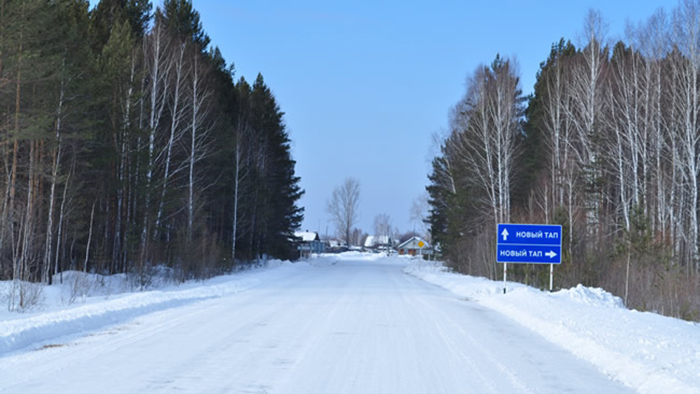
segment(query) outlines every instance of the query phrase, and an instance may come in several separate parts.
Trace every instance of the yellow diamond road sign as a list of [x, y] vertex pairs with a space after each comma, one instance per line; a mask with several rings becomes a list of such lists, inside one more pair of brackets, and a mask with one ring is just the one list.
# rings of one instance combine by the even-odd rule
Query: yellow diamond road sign
[[422, 248], [426, 245], [425, 244], [423, 241], [419, 241], [418, 243], [418, 247], [421, 248]]

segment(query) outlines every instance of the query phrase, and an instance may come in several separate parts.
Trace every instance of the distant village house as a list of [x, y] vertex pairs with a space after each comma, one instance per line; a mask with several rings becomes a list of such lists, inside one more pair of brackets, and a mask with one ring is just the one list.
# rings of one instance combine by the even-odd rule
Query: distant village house
[[300, 252], [300, 258], [309, 257], [311, 253], [325, 253], [326, 245], [320, 238], [317, 232], [312, 232], [307, 231], [303, 232], [295, 232], [295, 236], [297, 239], [298, 244], [297, 248]]
[[429, 243], [420, 237], [414, 236], [404, 242], [400, 244], [397, 248], [399, 255], [408, 255], [412, 256], [427, 255], [431, 255], [433, 251]]
[[375, 236], [371, 235], [366, 238], [363, 246], [365, 250], [376, 251], [386, 251], [393, 248], [395, 242], [393, 238], [389, 236]]

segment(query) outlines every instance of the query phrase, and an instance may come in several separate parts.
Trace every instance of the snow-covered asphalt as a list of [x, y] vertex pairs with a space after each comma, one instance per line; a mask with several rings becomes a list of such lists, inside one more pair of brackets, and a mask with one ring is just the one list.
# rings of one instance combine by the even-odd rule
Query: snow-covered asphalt
[[143, 315], [104, 329], [56, 341], [40, 349], [13, 353], [0, 357], [0, 393], [283, 393], [287, 394], [332, 393], [634, 393], [587, 363], [495, 311], [404, 273], [405, 264], [393, 259], [324, 261], [306, 269], [291, 270], [289, 275], [265, 282], [246, 291], [182, 305]]

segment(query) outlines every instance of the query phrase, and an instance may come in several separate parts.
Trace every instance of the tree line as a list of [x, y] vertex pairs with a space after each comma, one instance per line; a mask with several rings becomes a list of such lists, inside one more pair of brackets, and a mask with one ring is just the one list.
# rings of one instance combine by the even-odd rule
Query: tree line
[[199, 15], [189, 0], [166, 0], [156, 11], [148, 0], [102, 0], [91, 10], [87, 0], [0, 0], [0, 272], [0, 278], [50, 283], [54, 274], [70, 269], [106, 273], [136, 273], [143, 277], [158, 264], [174, 268], [182, 278], [208, 275], [266, 256], [285, 258], [293, 255], [290, 241], [304, 214], [296, 204], [302, 193], [290, 151], [290, 141], [278, 103], [261, 75], [251, 84], [242, 78], [235, 82], [235, 71], [205, 34]]
[[[468, 78], [465, 96], [451, 109], [448, 135], [442, 141], [440, 153], [433, 161], [429, 187], [431, 235], [452, 267], [461, 272], [497, 278], [495, 225], [504, 222], [561, 224], [563, 228], [563, 264], [554, 271], [559, 287], [584, 285], [601, 286], [623, 298], [628, 306], [694, 320], [700, 319], [700, 240], [699, 236], [700, 116], [700, 1], [682, 0], [669, 15], [660, 9], [644, 22], [627, 27], [626, 38], [613, 44], [606, 43], [604, 20], [598, 12], [590, 11], [583, 26], [584, 42], [578, 47], [563, 39], [553, 45], [549, 57], [540, 65], [533, 94], [524, 98], [515, 61], [497, 56], [492, 64], [479, 66]], [[509, 271], [513, 278], [537, 286], [546, 287], [548, 270], [524, 264]]]

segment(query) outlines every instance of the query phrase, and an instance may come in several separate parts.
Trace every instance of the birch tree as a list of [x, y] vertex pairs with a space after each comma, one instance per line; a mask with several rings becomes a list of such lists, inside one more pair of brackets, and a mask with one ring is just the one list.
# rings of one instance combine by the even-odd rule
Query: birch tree
[[66, 61], [65, 56], [62, 60], [62, 73], [58, 104], [56, 111], [55, 130], [55, 145], [52, 155], [52, 166], [50, 183], [49, 204], [49, 208], [47, 216], [47, 224], [44, 257], [44, 264], [42, 276], [42, 282], [46, 283], [50, 283], [50, 277], [53, 247], [53, 223], [55, 199], [55, 195], [62, 152], [62, 135], [61, 137], [64, 106], [66, 90], [66, 84], [70, 82], [65, 79], [65, 67]]
[[583, 34], [584, 43], [577, 61], [571, 63], [571, 73], [569, 90], [571, 95], [572, 105], [568, 115], [571, 120], [575, 139], [573, 151], [577, 165], [576, 171], [584, 174], [585, 186], [584, 184], [585, 196], [586, 224], [589, 232], [595, 233], [600, 213], [600, 205], [601, 197], [595, 183], [600, 177], [600, 170], [597, 166], [600, 153], [597, 143], [599, 130], [598, 116], [603, 110], [604, 97], [603, 75], [606, 65], [607, 56], [603, 46], [606, 28], [599, 12], [590, 10], [585, 18]]
[[700, 176], [700, 164], [698, 156], [700, 137], [698, 133], [698, 118], [700, 107], [700, 99], [698, 83], [698, 74], [700, 70], [700, 6], [697, 1], [686, 0], [681, 2], [674, 15], [674, 23], [675, 43], [685, 58], [674, 64], [678, 70], [676, 76], [678, 80], [677, 89], [678, 98], [676, 102], [681, 122], [675, 136], [678, 142], [679, 150], [680, 168], [689, 187], [689, 200], [687, 208], [689, 227], [687, 237], [691, 253], [691, 261], [697, 273], [700, 269], [700, 257], [698, 253], [698, 201], [700, 190], [698, 190], [698, 176]]
[[[388, 243], [391, 236], [391, 220], [389, 215], [385, 214], [378, 214], [374, 220], [374, 235], [377, 237], [386, 237]], [[378, 242], [383, 242], [383, 238], [379, 238]]]
[[512, 182], [513, 166], [517, 151], [518, 136], [523, 108], [518, 78], [511, 60], [502, 61], [498, 56], [490, 68], [480, 66], [468, 83], [468, 90], [463, 100], [462, 123], [466, 128], [460, 131], [457, 149], [461, 158], [466, 164], [477, 185], [484, 191], [488, 201], [487, 205], [491, 211], [494, 224], [510, 221], [510, 186]]
[[199, 50], [193, 50], [190, 56], [192, 64], [191, 68], [190, 91], [191, 96], [189, 101], [190, 111], [190, 121], [189, 130], [190, 134], [189, 149], [188, 172], [188, 195], [187, 199], [188, 225], [188, 241], [192, 240], [195, 205], [195, 196], [194, 192], [197, 182], [195, 169], [195, 165], [203, 159], [207, 154], [208, 137], [211, 130], [211, 124], [208, 117], [210, 110], [208, 104], [212, 92], [206, 85], [209, 75], [207, 66]]
[[644, 62], [632, 48], [627, 48], [623, 43], [618, 43], [614, 49], [611, 64], [612, 75], [610, 88], [608, 92], [608, 106], [609, 110], [606, 124], [614, 133], [614, 138], [609, 139], [610, 147], [609, 157], [613, 157], [615, 171], [618, 182], [619, 198], [617, 202], [621, 208], [625, 232], [630, 233], [630, 216], [633, 206], [639, 206], [642, 200], [642, 189], [639, 170], [641, 166], [640, 161], [644, 159], [644, 153], [647, 145], [643, 133], [642, 116], [644, 112], [642, 93], [640, 89], [641, 81], [640, 63]]
[[360, 186], [359, 181], [354, 178], [346, 178], [343, 184], [335, 188], [330, 199], [328, 200], [326, 211], [335, 223], [338, 234], [343, 237], [347, 245], [351, 246], [351, 235], [353, 228], [359, 220], [360, 216], [359, 208], [360, 196]]
[[[542, 125], [545, 136], [545, 144], [549, 156], [548, 175], [551, 185], [552, 212], [546, 215], [553, 219], [557, 208], [565, 207], [568, 223], [573, 225], [576, 212], [577, 196], [576, 190], [579, 180], [573, 149], [576, 144], [573, 123], [570, 115], [573, 110], [573, 104], [570, 79], [571, 75], [569, 71], [576, 57], [576, 50], [570, 42], [562, 40], [553, 45], [549, 57], [540, 72], [539, 89], [542, 93]], [[569, 247], [573, 246], [573, 234], [569, 230]]]
[[185, 56], [188, 46], [184, 43], [179, 43], [173, 47], [172, 55], [173, 69], [172, 96], [169, 100], [169, 109], [170, 121], [167, 140], [164, 149], [160, 152], [163, 162], [163, 173], [161, 183], [161, 194], [156, 214], [154, 234], [154, 240], [158, 238], [167, 194], [170, 180], [173, 174], [173, 149], [183, 134], [181, 123], [183, 122], [187, 105], [186, 101], [185, 88], [186, 78], [188, 71]]
[[233, 155], [233, 201], [232, 224], [232, 240], [231, 258], [235, 264], [237, 243], [239, 236], [239, 209], [240, 199], [243, 194], [244, 186], [250, 172], [250, 153], [251, 127], [249, 119], [251, 110], [250, 107], [250, 96], [251, 88], [244, 78], [241, 78], [236, 87], [239, 105], [237, 118], [234, 128], [234, 137], [233, 141], [235, 145]]
[[651, 137], [651, 149], [653, 149], [653, 171], [650, 182], [652, 190], [649, 194], [650, 207], [653, 211], [651, 227], [653, 232], [659, 230], [664, 238], [668, 228], [668, 210], [672, 208], [668, 204], [668, 192], [665, 184], [667, 180], [666, 161], [663, 156], [668, 150], [668, 123], [664, 119], [664, 91], [663, 76], [664, 70], [663, 63], [669, 51], [669, 40], [666, 13], [661, 9], [655, 12], [644, 24], [638, 27], [635, 36], [637, 44], [648, 63], [647, 76], [649, 100], [648, 107], [648, 118]]
[[142, 260], [147, 249], [149, 226], [149, 217], [151, 210], [154, 171], [155, 163], [156, 137], [160, 127], [164, 111], [169, 103], [170, 77], [170, 72], [174, 64], [170, 56], [170, 51], [172, 38], [165, 28], [162, 13], [157, 9], [154, 20], [154, 27], [144, 41], [144, 48], [149, 85], [148, 90], [149, 105], [148, 118], [148, 142], [145, 180], [143, 217], [141, 235]]

